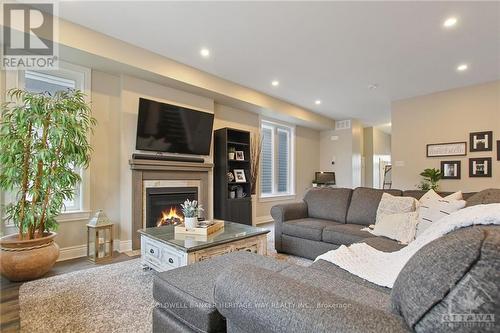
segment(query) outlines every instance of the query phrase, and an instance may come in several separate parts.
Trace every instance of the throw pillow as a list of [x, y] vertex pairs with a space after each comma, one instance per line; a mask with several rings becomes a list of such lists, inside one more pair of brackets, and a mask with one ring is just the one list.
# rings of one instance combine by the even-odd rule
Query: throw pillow
[[400, 242], [403, 244], [407, 244], [414, 240], [416, 231], [416, 227], [418, 222], [418, 212], [409, 212], [407, 213], [402, 213], [386, 215], [382, 215], [375, 225], [374, 229], [370, 232], [377, 236], [383, 236]]
[[398, 197], [391, 195], [387, 193], [384, 193], [380, 201], [377, 211], [375, 225], [377, 225], [382, 217], [386, 215], [399, 214], [412, 212], [416, 210], [417, 200], [411, 197]]
[[418, 210], [419, 218], [416, 234], [417, 238], [433, 223], [446, 216], [465, 207], [466, 203], [464, 200], [451, 200], [444, 198], [440, 199], [431, 202], [430, 200], [420, 204]]
[[[420, 204], [425, 204], [426, 202], [439, 200], [443, 198], [433, 190], [431, 189], [422, 196], [419, 201]], [[463, 195], [462, 191], [458, 191], [458, 192], [453, 193], [445, 197], [444, 196], [444, 199], [451, 200], [461, 200], [463, 199]]]

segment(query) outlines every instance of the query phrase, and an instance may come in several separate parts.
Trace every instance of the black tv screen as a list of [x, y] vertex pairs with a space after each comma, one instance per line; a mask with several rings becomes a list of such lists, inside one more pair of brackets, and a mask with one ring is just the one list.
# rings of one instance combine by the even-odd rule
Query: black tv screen
[[145, 99], [140, 98], [139, 105], [136, 145], [136, 149], [150, 151], [200, 155], [209, 155], [212, 134], [214, 114], [198, 111], [186, 108]]

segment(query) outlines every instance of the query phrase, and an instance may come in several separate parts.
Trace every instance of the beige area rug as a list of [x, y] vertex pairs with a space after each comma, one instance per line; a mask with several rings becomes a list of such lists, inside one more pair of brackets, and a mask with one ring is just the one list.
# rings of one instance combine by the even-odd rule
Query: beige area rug
[[[65, 274], [25, 283], [20, 287], [19, 296], [21, 331], [27, 333], [49, 332], [53, 333], [60, 332], [82, 333], [87, 332], [135, 332], [139, 333], [152, 331], [152, 311], [154, 304], [152, 293], [153, 271], [143, 271], [140, 259], [133, 259], [128, 261]], [[273, 230], [268, 235], [268, 255], [282, 261], [286, 261], [303, 266], [308, 266], [313, 262], [303, 258], [276, 253], [274, 246]], [[272, 229], [273, 225], [269, 224], [262, 226], [267, 229]]]

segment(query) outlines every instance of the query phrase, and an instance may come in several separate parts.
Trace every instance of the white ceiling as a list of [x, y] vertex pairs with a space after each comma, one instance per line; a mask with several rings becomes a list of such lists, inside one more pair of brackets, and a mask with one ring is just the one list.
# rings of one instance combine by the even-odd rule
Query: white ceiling
[[[229, 80], [233, 81], [333, 118], [358, 118], [367, 125], [377, 125], [390, 122], [390, 101], [500, 79], [500, 2], [256, 2], [188, 2], [93, 2], [71, 1], [60, 3], [59, 14], [63, 18]], [[458, 18], [458, 24], [452, 29], [443, 29], [442, 22], [451, 15]], [[202, 47], [210, 49], [211, 55], [207, 60], [199, 55]], [[457, 65], [466, 62], [470, 69], [460, 73], [455, 70]], [[274, 78], [280, 81], [279, 87], [272, 87], [270, 83]], [[379, 88], [372, 90], [367, 86], [375, 82]], [[318, 98], [323, 103], [318, 106], [313, 103]]]

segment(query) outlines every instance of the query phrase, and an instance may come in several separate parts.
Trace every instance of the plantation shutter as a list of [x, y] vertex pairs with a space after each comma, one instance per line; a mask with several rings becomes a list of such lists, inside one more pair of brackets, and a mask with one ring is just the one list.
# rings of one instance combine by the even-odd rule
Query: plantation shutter
[[278, 148], [277, 157], [278, 161], [277, 178], [277, 187], [278, 192], [288, 192], [289, 176], [289, 132], [285, 130], [278, 128], [277, 132], [278, 140]]
[[273, 129], [269, 127], [262, 127], [262, 141], [261, 164], [261, 194], [271, 194], [273, 190]]

